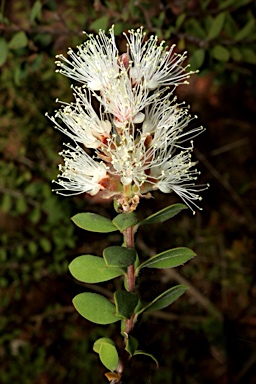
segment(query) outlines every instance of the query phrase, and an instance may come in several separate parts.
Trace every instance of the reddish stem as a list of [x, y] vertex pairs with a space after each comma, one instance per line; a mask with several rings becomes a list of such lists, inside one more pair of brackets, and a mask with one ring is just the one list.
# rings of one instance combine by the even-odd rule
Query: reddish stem
[[[128, 267], [127, 272], [127, 290], [130, 292], [135, 292], [135, 281], [136, 281], [134, 264], [133, 264]], [[120, 383], [122, 374], [129, 357], [128, 353], [124, 350], [123, 350], [122, 354], [121, 354], [117, 371], [120, 375], [120, 379], [115, 380], [111, 381], [111, 384], [116, 384]], [[124, 231], [124, 235], [125, 243], [127, 248], [134, 248], [134, 229], [133, 227], [129, 227]], [[125, 333], [128, 335], [133, 330], [135, 322], [135, 316], [136, 315], [132, 314], [131, 318], [127, 320], [126, 321]], [[126, 345], [126, 341], [125, 339], [125, 343]]]
[[[134, 264], [133, 264], [129, 266], [127, 270], [127, 287], [129, 292], [135, 292], [135, 275]], [[124, 232], [124, 235], [127, 249], [128, 248], [134, 248], [134, 228], [132, 227], [128, 227]]]

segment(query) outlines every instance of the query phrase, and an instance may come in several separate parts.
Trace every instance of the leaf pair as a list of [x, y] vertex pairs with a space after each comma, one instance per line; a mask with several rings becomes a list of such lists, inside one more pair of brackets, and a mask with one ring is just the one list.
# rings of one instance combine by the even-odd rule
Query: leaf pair
[[110, 300], [99, 294], [87, 292], [79, 294], [73, 299], [74, 306], [81, 315], [88, 320], [97, 324], [109, 324], [114, 323], [122, 319], [129, 319], [135, 311], [136, 317], [146, 310], [160, 310], [170, 305], [184, 293], [189, 287], [182, 285], [178, 285], [169, 289], [160, 295], [151, 302], [147, 304], [143, 305], [142, 304], [138, 305], [139, 301], [138, 295], [122, 290], [115, 292], [114, 297], [115, 305], [110, 302]]
[[153, 214], [139, 222], [138, 221], [135, 213], [122, 213], [116, 216], [112, 221], [109, 219], [97, 214], [88, 212], [84, 213], [79, 213], [72, 217], [73, 222], [79, 227], [92, 232], [107, 233], [113, 232], [118, 230], [122, 232], [126, 229], [132, 226], [135, 227], [135, 231], [141, 225], [150, 224], [161, 223], [173, 217], [177, 214], [182, 210], [188, 208], [183, 204], [175, 204], [165, 208], [156, 213]]

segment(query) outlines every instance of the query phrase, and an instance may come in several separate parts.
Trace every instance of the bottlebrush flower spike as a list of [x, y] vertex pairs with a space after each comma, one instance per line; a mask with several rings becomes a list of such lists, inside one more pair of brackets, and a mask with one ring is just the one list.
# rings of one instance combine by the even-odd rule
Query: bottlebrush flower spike
[[182, 66], [186, 57], [185, 53], [181, 55], [174, 52], [174, 45], [168, 51], [163, 42], [159, 44], [156, 36], [150, 36], [147, 40], [142, 28], [129, 31], [129, 35], [125, 35], [127, 42], [127, 53], [119, 53], [114, 39], [114, 29], [112, 26], [109, 37], [101, 30], [97, 36], [89, 35], [87, 41], [77, 49], [77, 53], [69, 51], [70, 60], [60, 55], [61, 61], [57, 61], [58, 71], [67, 76], [82, 83], [81, 87], [74, 87], [75, 103], [62, 103], [62, 107], [51, 119], [57, 128], [67, 135], [75, 142], [75, 146], [68, 145], [68, 149], [62, 152], [65, 165], [60, 167], [60, 174], [57, 182], [60, 186], [59, 193], [66, 194], [76, 194], [85, 192], [93, 196], [102, 190], [102, 197], [116, 199], [122, 211], [131, 211], [135, 209], [141, 197], [150, 197], [150, 192], [158, 189], [164, 193], [176, 192], [189, 207], [194, 206], [198, 208], [197, 201], [201, 199], [197, 192], [204, 190], [205, 186], [196, 186], [195, 181], [199, 173], [195, 168], [195, 162], [190, 160], [193, 147], [192, 139], [202, 131], [202, 127], [188, 129], [189, 123], [193, 120], [183, 103], [178, 103], [173, 93], [177, 86], [186, 83], [192, 72], [187, 72], [187, 66]]

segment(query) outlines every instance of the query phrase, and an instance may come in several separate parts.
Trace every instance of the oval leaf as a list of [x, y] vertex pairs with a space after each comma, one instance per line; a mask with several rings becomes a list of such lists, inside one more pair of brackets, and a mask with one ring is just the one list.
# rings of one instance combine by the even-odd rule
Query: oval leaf
[[24, 31], [22, 31], [15, 33], [15, 34], [10, 41], [8, 45], [9, 47], [9, 49], [18, 49], [26, 47], [28, 43], [28, 40], [26, 35]]
[[98, 352], [101, 361], [104, 366], [111, 371], [114, 371], [117, 367], [119, 359], [118, 355], [117, 350], [114, 343], [111, 339], [107, 338], [99, 338], [94, 344], [93, 349], [97, 354]]
[[0, 66], [2, 66], [6, 61], [8, 53], [8, 46], [5, 39], [6, 38], [0, 37]]
[[130, 292], [119, 290], [114, 293], [114, 297], [116, 308], [116, 315], [126, 319], [130, 319], [134, 311], [134, 310], [138, 303], [138, 296]]
[[189, 62], [192, 70], [195, 70], [199, 68], [203, 65], [205, 58], [205, 50], [202, 48], [200, 48], [195, 50], [189, 59]]
[[110, 280], [121, 275], [122, 275], [123, 271], [119, 268], [107, 268], [104, 259], [100, 257], [91, 255], [83, 255], [74, 259], [69, 265], [69, 269], [73, 277], [80, 281], [87, 283], [96, 283]]
[[223, 26], [225, 19], [226, 13], [224, 12], [222, 12], [216, 16], [212, 21], [208, 34], [207, 38], [210, 40], [211, 40], [217, 37], [220, 33], [223, 27]]
[[220, 61], [224, 61], [225, 62], [229, 60], [230, 54], [228, 50], [228, 49], [223, 46], [219, 45], [215, 45], [212, 51], [212, 56], [216, 59]]
[[137, 316], [146, 310], [159, 310], [164, 308], [170, 305], [171, 304], [183, 294], [188, 288], [187, 286], [183, 285], [178, 285], [176, 286], [171, 288], [166, 291], [156, 298], [150, 303], [143, 308], [138, 312], [137, 311]]
[[81, 315], [88, 320], [97, 324], [110, 324], [120, 320], [115, 314], [116, 309], [114, 305], [106, 298], [98, 294], [88, 292], [82, 293], [74, 297], [73, 302], [74, 306], [79, 313]]
[[117, 227], [113, 224], [111, 220], [102, 216], [98, 214], [87, 212], [85, 213], [81, 213], [77, 214], [70, 219], [77, 225], [77, 226], [81, 228], [92, 232], [107, 233], [117, 231]]
[[240, 41], [244, 39], [249, 36], [249, 35], [253, 29], [255, 25], [255, 20], [254, 18], [250, 20], [249, 20], [247, 24], [241, 29], [238, 31], [234, 38], [235, 41]]
[[105, 15], [101, 17], [100, 17], [90, 24], [90, 29], [97, 31], [101, 29], [104, 30], [106, 30], [108, 25], [108, 17], [109, 16]]
[[256, 64], [256, 54], [254, 49], [243, 46], [242, 48], [241, 46], [241, 51], [242, 57], [244, 62], [252, 64]]
[[171, 268], [176, 267], [183, 264], [192, 258], [197, 255], [191, 249], [183, 247], [179, 247], [179, 248], [170, 249], [152, 257], [148, 260], [143, 263], [139, 266], [138, 270], [146, 267], [149, 268]]
[[31, 10], [30, 15], [30, 22], [33, 23], [36, 19], [39, 20], [41, 19], [42, 9], [42, 4], [40, 0], [36, 0]]
[[118, 229], [122, 232], [126, 229], [137, 224], [138, 221], [137, 218], [136, 214], [133, 212], [129, 212], [127, 213], [122, 213], [116, 216], [113, 220], [113, 222]]
[[184, 209], [187, 209], [187, 206], [183, 204], [178, 203], [165, 208], [151, 215], [137, 224], [138, 226], [146, 224], [150, 224], [157, 223], [161, 222], [161, 223], [173, 217], [178, 214], [178, 213]]
[[134, 263], [136, 259], [136, 253], [135, 249], [131, 248], [127, 248], [120, 246], [113, 246], [106, 248], [103, 252], [103, 256], [105, 260], [106, 265], [109, 267], [127, 267]]

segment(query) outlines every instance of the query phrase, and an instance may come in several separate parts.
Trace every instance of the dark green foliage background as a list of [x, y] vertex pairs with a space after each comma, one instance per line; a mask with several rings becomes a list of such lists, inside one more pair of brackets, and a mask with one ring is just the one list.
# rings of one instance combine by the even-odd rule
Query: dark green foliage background
[[[1, 153], [0, 168], [0, 383], [44, 384], [95, 383], [104, 382], [104, 371], [92, 349], [93, 342], [99, 337], [109, 336], [119, 343], [116, 326], [95, 326], [80, 317], [71, 306], [72, 296], [84, 291], [96, 291], [107, 295], [115, 289], [120, 288], [120, 281], [106, 283], [96, 288], [89, 285], [79, 284], [68, 274], [67, 266], [77, 255], [87, 253], [101, 255], [104, 248], [111, 245], [120, 245], [121, 238], [118, 234], [102, 235], [77, 230], [69, 218], [80, 211], [91, 211], [111, 218], [114, 214], [111, 203], [85, 197], [62, 198], [51, 193], [51, 180], [56, 178], [63, 138], [49, 123], [44, 115], [46, 111], [53, 114], [56, 98], [69, 102], [72, 98], [69, 81], [55, 72], [54, 56], [84, 41], [82, 31], [97, 32], [99, 28], [108, 29], [114, 23], [117, 35], [129, 29], [144, 26], [147, 32], [155, 33], [169, 44], [176, 43], [179, 50], [189, 50], [188, 60], [194, 69], [200, 69], [200, 75], [195, 75], [190, 85], [179, 87], [178, 97], [189, 101], [193, 113], [197, 113], [207, 130], [196, 142], [196, 155], [202, 171], [201, 183], [210, 182], [211, 188], [204, 195], [203, 210], [194, 217], [186, 210], [163, 225], [154, 225], [140, 229], [138, 236], [138, 248], [142, 257], [176, 246], [190, 246], [199, 255], [193, 261], [169, 274], [153, 270], [141, 271], [141, 293], [145, 300], [151, 300], [166, 289], [187, 279], [192, 286], [188, 293], [167, 310], [150, 315], [137, 325], [135, 332], [141, 347], [159, 358], [160, 368], [156, 371], [153, 363], [145, 357], [132, 361], [124, 376], [124, 383], [161, 383], [184, 384], [226, 383], [253, 384], [256, 376], [255, 337], [256, 312], [255, 259], [255, 122], [256, 118], [255, 81], [256, 47], [255, 2], [248, 0], [219, 0], [121, 1], [2, 0], [0, 8], [0, 54], [1, 76], [0, 109], [1, 119], [0, 142]], [[138, 214], [142, 218], [179, 200], [174, 196], [155, 193], [154, 199], [142, 201]], [[118, 38], [121, 50], [126, 48], [122, 36]]]

